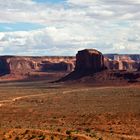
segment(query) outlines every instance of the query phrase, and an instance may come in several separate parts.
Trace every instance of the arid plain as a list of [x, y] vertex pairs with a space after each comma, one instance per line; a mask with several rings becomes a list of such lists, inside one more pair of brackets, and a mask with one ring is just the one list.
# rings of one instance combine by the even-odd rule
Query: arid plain
[[140, 87], [135, 85], [136, 86], [112, 87], [95, 87], [88, 85], [73, 85], [61, 83], [57, 84], [57, 83], [52, 84], [47, 81], [38, 81], [36, 82], [25, 82], [5, 83], [0, 85], [0, 136], [2, 140], [18, 140], [22, 139], [47, 140], [55, 140], [62, 139], [69, 140], [73, 139], [86, 140], [94, 139], [101, 140], [119, 140], [140, 139], [140, 104], [139, 106], [140, 98]]

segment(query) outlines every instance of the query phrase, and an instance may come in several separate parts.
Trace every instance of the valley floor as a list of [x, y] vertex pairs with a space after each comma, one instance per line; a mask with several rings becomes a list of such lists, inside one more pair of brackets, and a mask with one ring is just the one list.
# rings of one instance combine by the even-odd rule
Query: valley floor
[[136, 85], [134, 86], [112, 87], [95, 87], [91, 86], [74, 84], [52, 83], [48, 83], [48, 81], [38, 81], [34, 82], [15, 82], [1, 83], [0, 86], [0, 140], [31, 140], [29, 139], [37, 140], [102, 140], [139, 140], [140, 138], [140, 86]]

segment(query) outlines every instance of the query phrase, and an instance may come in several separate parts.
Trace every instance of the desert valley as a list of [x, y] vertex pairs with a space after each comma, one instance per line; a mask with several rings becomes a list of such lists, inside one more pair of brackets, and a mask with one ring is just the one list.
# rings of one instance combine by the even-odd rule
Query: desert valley
[[63, 57], [59, 56], [49, 57], [40, 57], [8, 56], [1, 56], [0, 59], [0, 137], [1, 140], [139, 140], [140, 138], [140, 61], [140, 55], [132, 55], [106, 54], [104, 55], [100, 52], [94, 49], [86, 49], [84, 50], [78, 51], [77, 55], [72, 57], [67, 56]]

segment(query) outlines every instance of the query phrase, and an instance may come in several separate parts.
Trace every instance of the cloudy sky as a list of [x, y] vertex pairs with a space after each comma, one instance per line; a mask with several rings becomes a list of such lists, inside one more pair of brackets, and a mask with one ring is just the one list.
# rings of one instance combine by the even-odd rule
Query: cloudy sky
[[95, 48], [105, 53], [140, 53], [140, 0], [0, 0], [0, 55], [74, 55], [78, 50], [86, 48]]

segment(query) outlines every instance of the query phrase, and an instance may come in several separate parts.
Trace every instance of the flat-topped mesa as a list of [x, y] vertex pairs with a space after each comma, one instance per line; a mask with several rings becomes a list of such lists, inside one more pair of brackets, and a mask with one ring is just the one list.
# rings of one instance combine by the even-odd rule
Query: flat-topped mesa
[[24, 75], [35, 72], [67, 72], [65, 73], [70, 72], [74, 70], [75, 62], [75, 57], [51, 57], [47, 56], [39, 57], [35, 57], [17, 56], [0, 56], [0, 76], [8, 74], [23, 75]]
[[88, 74], [97, 72], [101, 71], [105, 69], [104, 61], [104, 57], [101, 52], [98, 51], [94, 49], [87, 49], [79, 51], [78, 52], [76, 56], [76, 62], [75, 71], [78, 72], [84, 73], [88, 73]]

